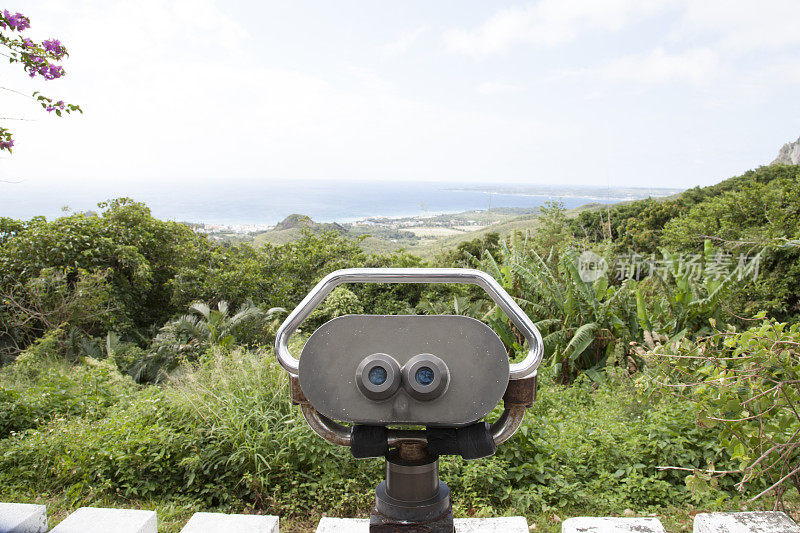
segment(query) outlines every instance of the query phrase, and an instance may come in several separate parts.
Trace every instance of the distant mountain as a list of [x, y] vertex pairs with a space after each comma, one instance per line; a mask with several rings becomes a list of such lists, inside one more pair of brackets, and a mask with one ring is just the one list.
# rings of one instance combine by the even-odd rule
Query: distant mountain
[[800, 164], [800, 137], [797, 141], [784, 144], [780, 150], [776, 159], [772, 163], [773, 165], [778, 164]]
[[305, 226], [309, 226], [314, 224], [314, 223], [309, 216], [298, 214], [291, 214], [282, 221], [276, 225], [274, 229], [277, 231], [297, 228]]
[[342, 225], [335, 222], [331, 223], [318, 223], [314, 221], [307, 215], [293, 214], [288, 216], [282, 221], [276, 225], [273, 231], [282, 231], [302, 228], [303, 227], [309, 227], [313, 230], [319, 230], [328, 231], [332, 230], [341, 233], [347, 232], [347, 229]]

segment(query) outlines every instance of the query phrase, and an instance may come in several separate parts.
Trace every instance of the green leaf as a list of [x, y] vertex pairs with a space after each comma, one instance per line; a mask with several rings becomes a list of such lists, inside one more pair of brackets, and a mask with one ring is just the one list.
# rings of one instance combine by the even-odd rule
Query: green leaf
[[582, 354], [585, 349], [593, 342], [595, 337], [594, 334], [598, 327], [597, 323], [592, 322], [592, 323], [585, 324], [577, 330], [568, 344], [563, 351], [565, 355], [569, 360], [573, 361]]

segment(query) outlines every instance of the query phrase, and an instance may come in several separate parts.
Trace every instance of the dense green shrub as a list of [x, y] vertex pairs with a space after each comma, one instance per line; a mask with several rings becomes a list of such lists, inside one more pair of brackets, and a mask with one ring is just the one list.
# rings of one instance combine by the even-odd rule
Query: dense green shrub
[[[356, 514], [368, 510], [371, 492], [382, 471], [381, 460], [352, 460], [348, 450], [328, 444], [314, 435], [289, 402], [286, 377], [269, 351], [251, 352], [236, 350], [228, 354], [220, 352], [167, 386], [145, 388], [129, 403], [110, 406], [103, 417], [55, 418], [41, 427], [5, 438], [0, 455], [0, 485], [40, 493], [68, 490], [78, 498], [105, 491], [122, 498], [188, 496], [210, 505], [251, 505], [282, 514], [299, 515], [309, 512]], [[703, 467], [710, 461], [725, 465], [713, 432], [695, 426], [696, 413], [689, 404], [645, 397], [630, 378], [619, 376], [599, 388], [582, 381], [571, 387], [544, 386], [522, 429], [493, 458], [466, 462], [458, 458], [443, 459], [442, 477], [455, 491], [457, 512], [490, 514], [512, 509], [528, 514], [558, 507], [573, 506], [605, 512], [619, 512], [621, 508], [667, 505], [694, 498], [684, 482], [686, 472], [656, 470], [657, 466]]]
[[669, 220], [664, 227], [663, 239], [665, 244], [677, 250], [698, 250], [709, 236], [722, 241], [745, 241], [749, 244], [764, 243], [776, 238], [796, 238], [800, 227], [800, 166], [778, 166], [764, 168], [744, 176], [749, 178], [740, 181], [738, 186], [706, 199], [689, 210], [683, 216]]
[[[36, 276], [8, 287], [0, 287], [0, 364], [15, 357], [22, 349], [48, 331], [62, 328], [68, 330], [72, 336], [89, 337], [93, 335], [102, 334], [115, 324], [117, 309], [112, 300], [108, 283], [108, 271], [89, 272], [83, 269], [45, 268]], [[62, 356], [74, 355], [62, 350]]]
[[79, 213], [49, 221], [39, 217], [12, 227], [0, 246], [0, 288], [5, 291], [17, 284], [39, 276], [41, 271], [48, 268], [83, 269], [89, 272], [107, 271], [112, 298], [116, 308], [117, 328], [123, 331], [165, 321], [176, 310], [170, 303], [170, 281], [182, 266], [197, 256], [197, 250], [210, 247], [206, 239], [193, 233], [191, 229], [183, 224], [162, 221], [152, 217], [148, 208], [142, 204], [123, 198], [100, 204], [102, 212], [98, 215]]
[[[73, 214], [49, 222], [40, 217], [28, 221], [0, 220], [0, 365], [9, 361], [45, 331], [61, 326], [73, 340], [72, 356], [93, 355], [94, 338], [101, 338], [112, 332], [144, 348], [155, 341], [148, 358], [180, 362], [177, 356], [191, 348], [189, 360], [203, 351], [204, 346], [191, 346], [189, 338], [177, 343], [178, 348], [163, 357], [164, 336], [169, 337], [179, 313], [198, 299], [212, 306], [228, 301], [232, 307], [250, 306], [268, 312], [275, 307], [293, 308], [324, 275], [339, 268], [359, 266], [420, 266], [421, 259], [402, 253], [379, 257], [367, 257], [356, 242], [332, 232], [313, 232], [306, 227], [298, 240], [279, 247], [267, 246], [256, 249], [247, 245], [214, 244], [185, 225], [155, 220], [145, 206], [125, 198], [102, 204], [102, 214]], [[385, 315], [411, 311], [420, 300], [423, 289], [418, 286], [357, 286], [350, 288], [367, 311]], [[236, 341], [248, 345], [268, 343], [275, 327], [270, 320], [254, 325], [252, 321], [237, 332]], [[141, 378], [155, 379], [161, 372], [139, 372]]]
[[744, 287], [734, 303], [743, 315], [752, 315], [762, 310], [781, 320], [789, 320], [800, 313], [800, 195], [800, 166], [778, 166], [761, 169], [734, 189], [730, 189], [695, 206], [683, 216], [670, 221], [664, 228], [664, 243], [673, 250], [694, 251], [701, 249], [704, 239], [711, 238], [725, 246], [727, 252], [736, 255], [744, 253], [752, 255], [764, 246], [757, 282]]
[[497, 254], [500, 243], [500, 234], [496, 232], [489, 232], [482, 237], [458, 244], [454, 249], [441, 252], [436, 259], [436, 264], [442, 266], [454, 266], [470, 268], [474, 266], [474, 258], [480, 258], [487, 252], [493, 255]]
[[[695, 187], [673, 197], [658, 199], [648, 199], [617, 204], [603, 209], [582, 211], [569, 222], [570, 231], [578, 239], [586, 239], [590, 242], [612, 241], [617, 252], [635, 251], [645, 254], [657, 252], [666, 244], [681, 243], [698, 250], [705, 238], [712, 235], [724, 238], [732, 236], [737, 239], [745, 232], [765, 225], [771, 211], [786, 209], [787, 203], [775, 200], [786, 194], [780, 192], [786, 184], [797, 183], [800, 167], [793, 165], [769, 165], [756, 169], [707, 187]], [[784, 213], [780, 213], [776, 220], [784, 220], [786, 215], [795, 216], [796, 210], [791, 209]], [[740, 201], [748, 197], [754, 202], [743, 203], [732, 201], [736, 196]], [[691, 219], [703, 218], [708, 225], [704, 226]], [[728, 204], [729, 210], [719, 209], [724, 204]], [[758, 191], [764, 192], [764, 197], [758, 197]], [[755, 231], [757, 237], [764, 236]]]
[[196, 361], [202, 354], [213, 348], [225, 350], [232, 348], [235, 344], [256, 346], [271, 338], [269, 333], [278, 317], [286, 313], [284, 308], [272, 308], [265, 311], [250, 303], [243, 304], [236, 313], [230, 314], [228, 302], [223, 300], [217, 303], [217, 309], [213, 309], [205, 302], [194, 302], [189, 309], [192, 314], [187, 314], [167, 323], [154, 338], [147, 352], [129, 367], [130, 374], [139, 382], [160, 382], [167, 378], [171, 372], [184, 363]]
[[285, 374], [267, 353], [254, 354], [238, 351], [228, 355], [222, 353], [166, 387], [150, 387], [141, 392], [131, 404], [111, 406], [103, 418], [87, 417], [75, 420], [57, 419], [37, 431], [12, 436], [3, 442], [4, 451], [0, 457], [2, 483], [33, 487], [38, 491], [60, 491], [67, 487], [79, 492], [109, 490], [123, 497], [138, 497], [179, 495], [200, 499], [212, 506], [240, 500], [294, 510], [297, 506], [296, 497], [303, 495], [307, 506], [313, 501], [309, 493], [328, 481], [338, 501], [329, 501], [333, 508], [355, 511], [346, 505], [362, 491], [346, 496], [348, 472], [363, 482], [366, 478], [355, 473], [365, 466], [377, 471], [381, 467], [352, 461], [345, 451], [326, 444], [313, 434], [288, 400]]
[[344, 315], [355, 314], [363, 314], [364, 308], [356, 293], [344, 286], [338, 286], [327, 297], [322, 305], [309, 316], [305, 329], [312, 331], [325, 322]]
[[[643, 331], [648, 333], [651, 338], [656, 333], [670, 337], [680, 336], [695, 337], [707, 334], [712, 330], [710, 323], [718, 321], [722, 323], [733, 322], [738, 318], [733, 315], [728, 302], [732, 294], [749, 285], [748, 281], [753, 275], [755, 262], [751, 261], [728, 272], [715, 272], [710, 266], [720, 252], [710, 241], [705, 241], [703, 254], [698, 254], [701, 262], [694, 266], [683, 260], [679, 254], [663, 249], [659, 261], [664, 265], [657, 274], [652, 273], [641, 282], [634, 285], [633, 290], [636, 297], [637, 317]], [[697, 266], [703, 267], [702, 275], [692, 271]], [[638, 341], [648, 342], [648, 335]]]
[[[534, 239], [515, 236], [501, 244], [497, 258], [487, 252], [479, 263], [481, 269], [492, 275], [532, 318], [542, 333], [546, 360], [543, 367], [548, 377], [553, 376], [566, 384], [582, 372], [597, 380], [602, 380], [601, 370], [609, 363], [627, 364], [627, 343], [639, 339], [643, 334], [636, 318], [636, 304], [631, 288], [634, 283], [631, 279], [618, 286], [609, 283], [609, 276], [605, 275], [590, 283], [585, 282], [579, 273], [576, 251], [567, 245], [543, 257], [536, 250], [540, 247]], [[509, 348], [515, 353], [523, 352], [523, 339], [511, 326], [502, 311], [496, 305], [487, 318]]]
[[581, 211], [578, 216], [569, 222], [570, 231], [577, 239], [586, 239], [590, 244], [608, 240], [614, 243], [616, 252], [626, 252], [632, 250], [645, 254], [656, 252], [663, 246], [662, 235], [663, 227], [669, 221], [684, 213], [699, 200], [698, 193], [699, 189], [692, 189], [673, 199], [658, 200], [650, 198], [616, 205], [602, 209]]
[[606, 209], [582, 211], [569, 222], [570, 231], [579, 240], [585, 239], [590, 244], [600, 242], [610, 243], [615, 253], [660, 254], [665, 249], [670, 252], [694, 253], [702, 252], [705, 242], [710, 239], [725, 253], [754, 255], [766, 245], [761, 260], [761, 270], [757, 282], [741, 286], [728, 297], [728, 308], [743, 316], [751, 316], [762, 310], [781, 320], [792, 320], [800, 314], [800, 238], [800, 165], [772, 165], [758, 168], [708, 187], [690, 189], [674, 197], [656, 200], [650, 199], [614, 205]]
[[[454, 490], [458, 514], [538, 513], [566, 507], [602, 514], [695, 501], [708, 506], [730, 498], [738, 481], [745, 493], [768, 487], [763, 478], [797, 481], [797, 423], [787, 413], [800, 401], [793, 396], [778, 405], [773, 387], [777, 378], [796, 384], [797, 331], [788, 325], [767, 325], [755, 332], [738, 333], [722, 324], [742, 322], [729, 311], [751, 311], [763, 305], [780, 316], [797, 314], [800, 273], [798, 258], [798, 166], [762, 168], [712, 187], [693, 189], [669, 200], [636, 202], [582, 214], [572, 222], [557, 203], [544, 208], [536, 233], [470, 242], [437, 260], [482, 268], [495, 277], [536, 321], [544, 335], [547, 360], [542, 368], [540, 396], [521, 429], [493, 458], [471, 462], [444, 457], [441, 474]], [[423, 260], [404, 253], [367, 257], [355, 242], [331, 232], [304, 231], [295, 243], [260, 248], [212, 243], [182, 225], [154, 220], [145, 206], [124, 199], [111, 202], [100, 216], [81, 214], [23, 222], [0, 218], [0, 293], [19, 297], [24, 306], [0, 299], [0, 344], [23, 353], [0, 371], [0, 488], [31, 493], [66, 492], [77, 501], [97, 493], [117, 498], [188, 498], [212, 506], [251, 506], [283, 514], [364, 512], [382, 468], [380, 460], [353, 461], [347, 450], [329, 445], [313, 434], [288, 400], [285, 373], [278, 368], [269, 347], [276, 321], [234, 320], [222, 302], [264, 312], [277, 305], [291, 310], [323, 276], [340, 267], [425, 267]], [[337, 288], [306, 325], [307, 330], [341, 314], [462, 313], [484, 319], [499, 333], [512, 356], [524, 352], [523, 339], [477, 288], [457, 286], [355, 284]], [[772, 239], [763, 255], [764, 270], [757, 282], [734, 285], [729, 278], [690, 278], [676, 254], [703, 250], [706, 259], [731, 241], [761, 242]], [[630, 248], [673, 265], [663, 277], [617, 281], [610, 276], [585, 284], [575, 259], [589, 241], [611, 239], [596, 247], [605, 256]], [[700, 374], [703, 384], [679, 383], [695, 402], [672, 396], [660, 387], [645, 388], [624, 371], [639, 372], [646, 351], [669, 339], [681, 361]], [[745, 408], [781, 447], [775, 471], [756, 460], [755, 428]], [[194, 319], [177, 315], [198, 299], [208, 303]], [[650, 377], [672, 377], [674, 369], [652, 367]], [[725, 338], [697, 339], [709, 333], [716, 320]], [[139, 388], [125, 374], [161, 384]], [[758, 404], [772, 393], [773, 407]], [[719, 248], [697, 237], [708, 234]], [[735, 472], [720, 478], [705, 472]], [[699, 349], [707, 357], [691, 360]]]
[[0, 439], [7, 437], [10, 433], [43, 426], [52, 420], [72, 421], [76, 419], [93, 420], [101, 418], [111, 406], [122, 408], [127, 404], [136, 387], [129, 378], [122, 376], [114, 365], [108, 362], [87, 358], [76, 364], [67, 363], [58, 355], [60, 330], [46, 336], [20, 355], [14, 364], [0, 370]]
[[[780, 504], [784, 494], [793, 486], [800, 492], [800, 412], [800, 324], [789, 325], [772, 321], [766, 321], [760, 325], [738, 332], [730, 326], [695, 342], [684, 340], [655, 345], [648, 356], [653, 366], [648, 370], [655, 389], [671, 392], [693, 404], [700, 413], [702, 425], [719, 432], [719, 442], [733, 459], [733, 470], [741, 475], [737, 488], [746, 489], [753, 493], [774, 494]], [[698, 473], [698, 480], [713, 479], [727, 469], [719, 467], [707, 473]]]
[[666, 466], [676, 466], [689, 469], [703, 467], [709, 463], [727, 464], [727, 456], [717, 442], [715, 432], [700, 428], [695, 425], [697, 413], [694, 407], [663, 397], [651, 397], [643, 394], [638, 385], [622, 373], [597, 389], [586, 382], [567, 388], [557, 388], [555, 393], [546, 390], [535, 405], [532, 419], [540, 422], [528, 427], [517, 440], [519, 444], [501, 452], [523, 460], [520, 448], [536, 458], [531, 462], [522, 461], [509, 465], [510, 475], [543, 484], [536, 490], [550, 507], [558, 507], [566, 501], [577, 506], [584, 506], [595, 500], [601, 507], [612, 509], [624, 505], [642, 507], [689, 500], [697, 496], [690, 493], [685, 483], [686, 472], [657, 469]]

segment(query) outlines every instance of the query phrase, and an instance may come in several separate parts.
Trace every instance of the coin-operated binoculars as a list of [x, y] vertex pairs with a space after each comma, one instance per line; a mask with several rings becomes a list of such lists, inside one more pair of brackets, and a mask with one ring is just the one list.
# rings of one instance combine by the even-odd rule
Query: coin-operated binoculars
[[[438, 478], [438, 456], [459, 455], [468, 460], [494, 455], [496, 448], [514, 434], [535, 397], [536, 372], [543, 356], [542, 338], [537, 328], [494, 278], [481, 271], [466, 269], [400, 268], [402, 269], [341, 269], [326, 276], [288, 316], [276, 334], [276, 352], [279, 363], [290, 373], [292, 402], [300, 405], [306, 421], [318, 435], [336, 445], [348, 446], [355, 458], [386, 457], [386, 479], [378, 484], [370, 521], [370, 531], [399, 531], [454, 532], [450, 489]], [[528, 342], [529, 352], [522, 362], [511, 364], [501, 339], [487, 326], [471, 317], [450, 315], [418, 316], [347, 315], [333, 319], [316, 330], [307, 341], [298, 360], [288, 351], [288, 338], [335, 287], [343, 283], [471, 283], [483, 288]], [[502, 399], [505, 408], [498, 420], [491, 424], [481, 421]], [[410, 429], [406, 427], [423, 425], [426, 429]]]

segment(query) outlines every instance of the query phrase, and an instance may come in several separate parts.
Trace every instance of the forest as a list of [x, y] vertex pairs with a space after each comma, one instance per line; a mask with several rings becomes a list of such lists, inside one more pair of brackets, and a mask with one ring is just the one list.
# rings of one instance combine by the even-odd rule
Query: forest
[[[680, 531], [697, 510], [778, 509], [800, 514], [800, 165], [772, 165], [667, 198], [640, 200], [568, 215], [557, 201], [542, 207], [534, 229], [501, 236], [495, 232], [424, 259], [406, 252], [374, 255], [335, 232], [302, 231], [299, 239], [280, 245], [218, 242], [195, 232], [187, 225], [153, 218], [147, 206], [125, 197], [98, 204], [97, 212], [67, 214], [54, 220], [0, 218], [0, 500], [46, 503], [56, 519], [82, 504], [158, 509], [162, 529], [174, 532], [195, 510], [279, 514], [287, 531], [304, 531], [321, 516], [366, 516], [383, 461], [358, 460], [315, 436], [289, 401], [287, 374], [276, 364], [272, 344], [277, 327], [318, 280], [335, 269], [351, 267], [470, 267], [492, 274], [532, 318], [544, 337], [545, 358], [539, 373], [539, 395], [519, 432], [492, 458], [474, 461], [443, 457], [441, 475], [453, 490], [456, 516], [524, 515], [542, 531], [557, 531], [561, 520], [573, 515], [658, 515], [670, 531]], [[486, 295], [470, 285], [364, 285], [339, 286], [306, 323], [292, 348], [297, 354], [309, 333], [328, 320], [346, 314], [462, 314], [482, 320], [498, 333], [513, 360], [528, 351], [523, 340]]]

